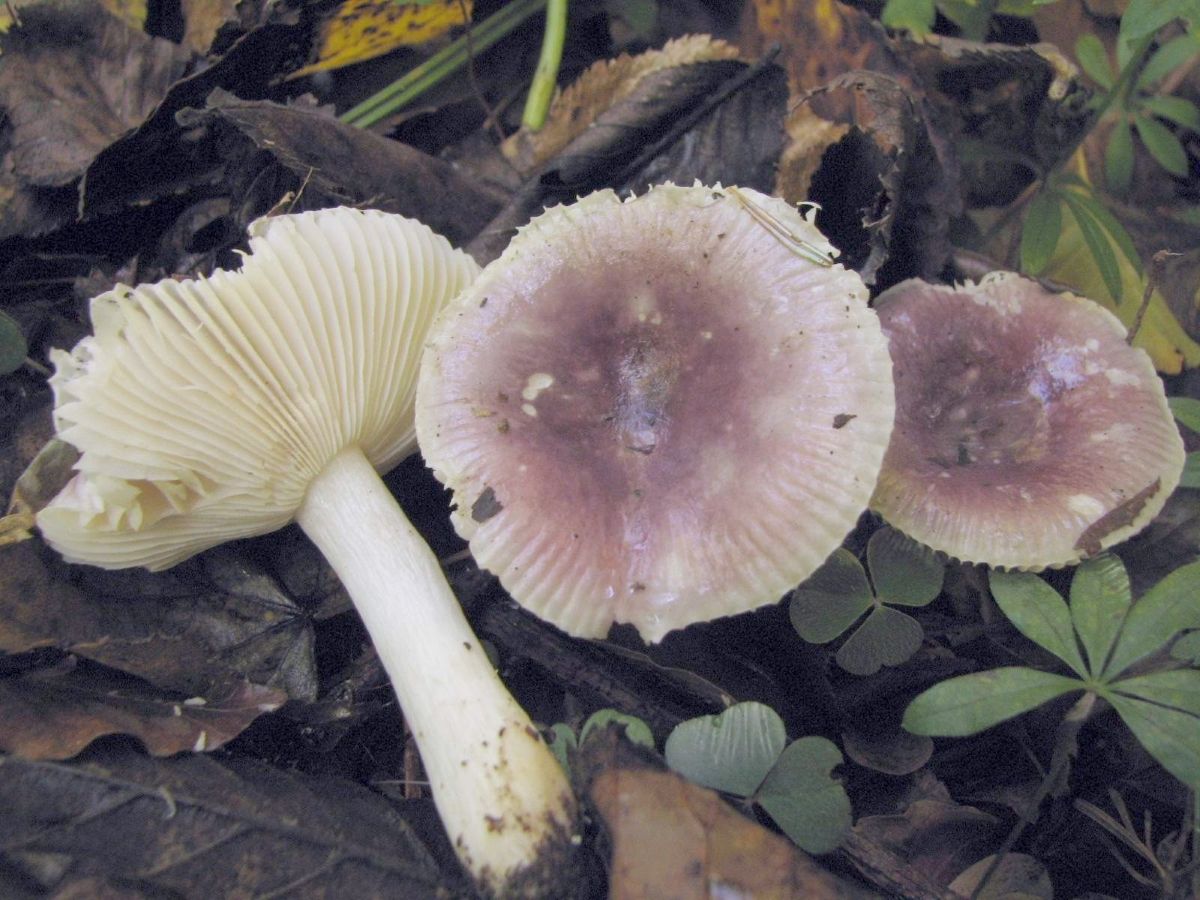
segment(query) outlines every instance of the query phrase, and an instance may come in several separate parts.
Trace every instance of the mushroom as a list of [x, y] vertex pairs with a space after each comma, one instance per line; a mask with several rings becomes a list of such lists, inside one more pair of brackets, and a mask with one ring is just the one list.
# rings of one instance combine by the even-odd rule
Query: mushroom
[[59, 435], [82, 451], [74, 478], [37, 517], [42, 534], [67, 560], [107, 567], [165, 568], [217, 543], [272, 531], [295, 519], [337, 572], [367, 627], [420, 749], [437, 807], [461, 861], [485, 891], [500, 893], [518, 884], [536, 894], [539, 877], [553, 882], [569, 848], [575, 807], [564, 773], [520, 706], [505, 689], [472, 631], [436, 560], [378, 477], [414, 449], [413, 400], [420, 348], [436, 311], [477, 275], [476, 263], [418, 222], [378, 212], [341, 208], [259, 220], [250, 226], [250, 252], [237, 272], [219, 271], [208, 278], [117, 288], [91, 301], [95, 335], [54, 356], [55, 421]]
[[893, 388], [885, 342], [860, 278], [830, 260], [835, 252], [811, 222], [783, 201], [741, 188], [663, 185], [624, 203], [608, 189], [536, 217], [443, 313], [431, 332], [418, 389], [417, 428], [425, 460], [455, 495], [454, 524], [477, 558], [522, 605], [574, 635], [603, 636], [614, 621], [632, 623], [651, 642], [675, 628], [773, 603], [818, 567], [852, 528], [871, 496], [893, 421]]
[[1034, 281], [1009, 273], [993, 273], [978, 282], [950, 288], [909, 279], [878, 296], [876, 306], [890, 343], [897, 393], [897, 423], [871, 506], [890, 523], [920, 541], [959, 560], [1029, 570], [1072, 564], [1136, 533], [1156, 515], [1179, 482], [1184, 460], [1183, 444], [1167, 405], [1162, 384], [1146, 352], [1128, 345], [1124, 325], [1100, 305], [1074, 295], [1051, 293]]

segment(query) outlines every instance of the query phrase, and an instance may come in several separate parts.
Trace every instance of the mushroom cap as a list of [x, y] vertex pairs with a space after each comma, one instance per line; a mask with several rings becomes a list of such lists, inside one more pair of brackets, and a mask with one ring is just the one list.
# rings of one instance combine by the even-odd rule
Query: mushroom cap
[[453, 521], [480, 565], [494, 572], [517, 602], [572, 634], [602, 637], [614, 621], [631, 623], [650, 641], [673, 629], [772, 603], [818, 567], [851, 529], [869, 500], [891, 429], [895, 406], [886, 344], [859, 276], [828, 261], [835, 252], [814, 226], [787, 203], [749, 190], [663, 185], [624, 203], [609, 189], [549, 210], [528, 224], [476, 282], [445, 310], [431, 333], [418, 390], [417, 430], [425, 460], [456, 497]]
[[81, 451], [74, 478], [36, 518], [44, 538], [70, 561], [117, 568], [139, 565], [160, 570], [226, 540], [266, 533], [290, 522], [311, 480], [341, 450], [357, 444], [379, 471], [385, 471], [414, 449], [413, 402], [421, 345], [437, 311], [479, 272], [476, 263], [419, 222], [375, 211], [336, 208], [257, 220], [249, 226], [250, 250], [239, 271], [216, 271], [211, 277], [116, 288], [91, 301], [94, 333], [69, 352], [54, 352], [55, 425], [60, 436]]
[[1021, 569], [1037, 569], [1072, 564], [1136, 533], [1161, 509], [1180, 479], [1185, 449], [1166, 402], [1163, 386], [1146, 352], [1127, 345], [1125, 327], [1099, 304], [1070, 294], [1052, 294], [1036, 282], [1011, 273], [993, 273], [979, 283], [950, 288], [909, 279], [878, 296], [875, 305], [890, 343], [896, 384], [896, 425], [872, 505], [888, 522], [931, 547], [960, 560]]

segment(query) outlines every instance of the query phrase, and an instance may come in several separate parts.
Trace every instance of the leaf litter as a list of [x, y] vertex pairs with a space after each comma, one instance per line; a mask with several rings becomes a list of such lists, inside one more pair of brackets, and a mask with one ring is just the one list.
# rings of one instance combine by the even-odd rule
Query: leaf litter
[[[424, 106], [364, 131], [340, 123], [334, 115], [441, 42], [363, 61], [318, 38], [357, 4], [179, 3], [178, 20], [134, 22], [70, 4], [23, 5], [0, 53], [0, 100], [9, 126], [0, 136], [0, 308], [17, 323], [34, 362], [86, 331], [83, 301], [116, 282], [198, 274], [235, 263], [246, 222], [272, 210], [314, 209], [339, 203], [385, 208], [423, 219], [486, 261], [540, 207], [604, 186], [633, 191], [664, 180], [723, 182], [821, 203], [818, 221], [851, 266], [879, 290], [905, 277], [960, 279], [979, 266], [1016, 265], [1020, 236], [1003, 211], [1021, 206], [1032, 178], [1060, 164], [1087, 131], [1087, 88], [1061, 35], [1089, 28], [1115, 48], [1115, 25], [1074, 0], [1058, 0], [1029, 19], [1050, 43], [977, 43], [938, 33], [919, 41], [884, 30], [866, 11], [844, 4], [749, 0], [731, 13], [660, 0], [652, 24], [630, 32], [611, 3], [572, 19], [551, 123], [538, 134], [518, 129], [510, 100], [522, 92], [541, 35], [536, 17], [437, 89]], [[377, 662], [329, 570], [296, 532], [217, 549], [165, 574], [110, 573], [62, 564], [34, 538], [0, 547], [0, 795], [0, 885], [70, 896], [119, 889], [318, 894], [331, 885], [363, 895], [440, 896], [465, 889], [430, 812]], [[512, 608], [493, 579], [475, 570], [446, 523], [445, 497], [414, 460], [388, 481], [442, 557], [468, 614], [489, 640], [511, 689], [540, 722], [578, 731], [595, 711], [612, 706], [642, 718], [660, 750], [676, 726], [748, 700], [775, 711], [788, 738], [834, 739], [846, 753], [839, 766], [824, 744], [798, 771], [807, 792], [843, 791], [858, 818], [830, 856], [839, 876], [751, 817], [752, 804], [689, 783], [595, 727], [572, 753], [600, 833], [586, 837], [591, 876], [564, 894], [660, 897], [682, 885], [733, 884], [752, 896], [939, 896], [977, 884], [1016, 818], [1032, 823], [992, 886], [1043, 894], [1047, 876], [1063, 889], [1135, 897], [1140, 889], [1065, 794], [1027, 809], [1052, 750], [1053, 711], [1038, 711], [973, 738], [933, 743], [896, 730], [909, 699], [946, 677], [1022, 663], [1052, 672], [1055, 658], [1015, 634], [972, 572], [950, 564], [942, 593], [903, 614], [922, 625], [901, 655], [871, 661], [876, 674], [855, 676], [836, 665], [838, 648], [804, 644], [781, 607], [689, 629], [649, 648], [619, 630], [596, 644], [572, 640]], [[0, 378], [6, 429], [1, 487], [26, 525], [61, 476], [62, 457], [50, 453], [12, 490], [44, 442], [49, 394], [43, 375], [25, 365]], [[1177, 394], [1197, 397], [1194, 253], [1168, 265], [1140, 337]], [[1084, 724], [1071, 786], [1100, 807], [1110, 783], [1130, 796], [1163, 775], [1110, 714]], [[1143, 257], [1197, 234], [1181, 209], [1200, 195], [1193, 178], [1148, 177], [1139, 157], [1130, 194], [1112, 205]], [[1146, 532], [1120, 548], [1136, 597], [1200, 553], [1196, 491], [1180, 490]], [[1104, 301], [1095, 247], [1067, 217], [1044, 272]], [[1179, 677], [1163, 670], [1114, 699], [1130, 716], [1156, 703]], [[1177, 786], [1136, 795], [1157, 824], [1183, 821]], [[867, 516], [845, 545], [860, 558], [878, 524]], [[785, 820], [795, 805], [781, 774], [769, 794]], [[1125, 294], [1141, 294], [1136, 272], [1112, 249]], [[1189, 665], [1196, 630], [1180, 636], [1174, 666]], [[1072, 165], [1094, 167], [1099, 129]], [[992, 32], [1007, 41], [1028, 20], [1013, 18]], [[1170, 743], [1144, 716], [1138, 734]], [[1196, 98], [1194, 79], [1183, 73], [1177, 91]], [[1136, 311], [1120, 298], [1111, 304], [1127, 323]], [[1195, 138], [1179, 130], [1195, 168]], [[1177, 719], [1188, 699], [1168, 696]]]

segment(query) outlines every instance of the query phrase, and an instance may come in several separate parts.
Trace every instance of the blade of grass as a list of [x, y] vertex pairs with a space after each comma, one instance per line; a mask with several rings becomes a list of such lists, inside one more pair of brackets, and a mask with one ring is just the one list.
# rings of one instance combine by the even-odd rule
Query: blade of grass
[[396, 112], [466, 64], [471, 53], [480, 53], [493, 45], [543, 8], [548, 0], [512, 0], [474, 28], [470, 36], [462, 35], [395, 82], [343, 113], [339, 119], [349, 124], [365, 128]]

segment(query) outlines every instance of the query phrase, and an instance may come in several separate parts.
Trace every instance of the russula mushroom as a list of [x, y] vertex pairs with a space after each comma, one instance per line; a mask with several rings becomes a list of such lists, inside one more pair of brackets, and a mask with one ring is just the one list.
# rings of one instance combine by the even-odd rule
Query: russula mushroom
[[632, 623], [647, 640], [657, 641], [672, 629], [773, 603], [818, 567], [850, 531], [871, 495], [894, 418], [893, 389], [885, 343], [860, 278], [830, 260], [835, 252], [811, 222], [785, 202], [749, 190], [663, 185], [625, 203], [608, 189], [549, 210], [529, 223], [472, 286], [447, 307], [432, 330], [418, 389], [417, 428], [425, 460], [455, 495], [454, 523], [480, 565], [494, 572], [516, 601], [571, 634], [602, 637], [614, 621]]
[[896, 425], [872, 505], [888, 522], [936, 550], [960, 560], [1028, 570], [1072, 564], [1136, 533], [1160, 510], [1180, 480], [1185, 450], [1166, 403], [1163, 386], [1146, 352], [1127, 345], [1125, 327], [1099, 304], [1073, 295], [1051, 293], [1036, 282], [1011, 273], [993, 273], [977, 284], [948, 287], [909, 279], [878, 296], [876, 304], [893, 358], [897, 400]]
[[433, 556], [377, 476], [414, 449], [413, 400], [420, 348], [436, 311], [477, 275], [477, 264], [420, 223], [389, 214], [341, 208], [260, 220], [250, 225], [250, 252], [237, 272], [218, 271], [208, 278], [117, 288], [91, 301], [95, 335], [54, 356], [55, 419], [59, 435], [82, 451], [74, 479], [37, 518], [43, 535], [67, 560], [113, 568], [137, 566], [160, 570], [225, 540], [262, 534], [296, 520], [337, 572], [366, 625], [418, 744], [440, 815], [465, 866], [486, 891], [500, 893], [555, 878], [568, 850], [575, 806], [563, 771], [494, 671]]

